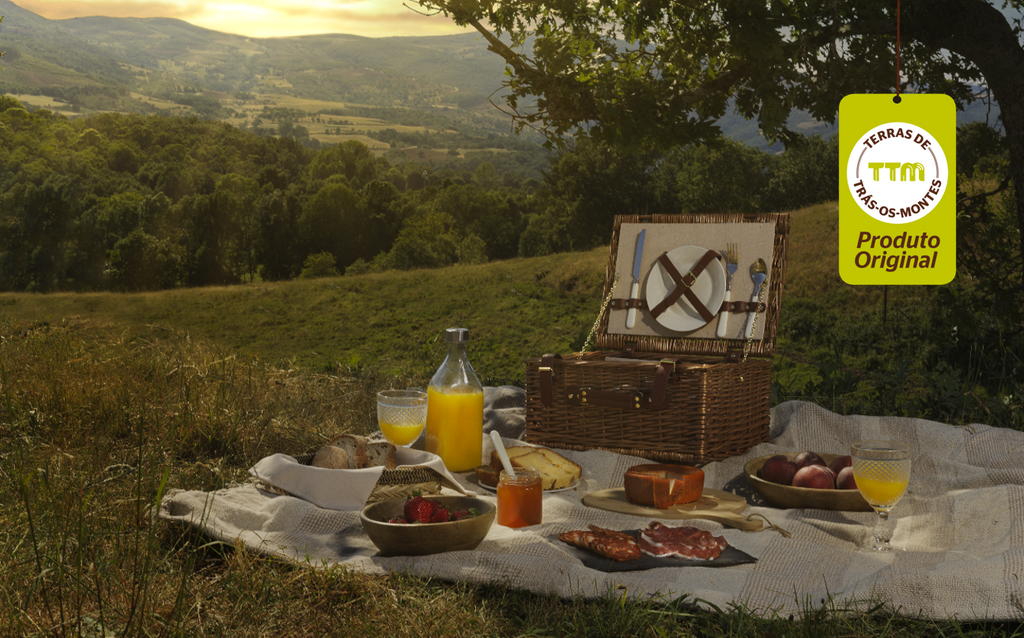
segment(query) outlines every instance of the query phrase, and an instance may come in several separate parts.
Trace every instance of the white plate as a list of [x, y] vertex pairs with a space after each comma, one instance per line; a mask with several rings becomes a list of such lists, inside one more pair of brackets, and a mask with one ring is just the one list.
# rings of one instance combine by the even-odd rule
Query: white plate
[[[720, 259], [714, 259], [699, 275], [691, 289], [696, 296], [712, 314], [717, 316], [724, 298], [726, 287], [726, 275]], [[660, 315], [654, 319], [664, 327], [676, 331], [685, 332], [699, 329], [707, 323], [696, 310], [684, 294]], [[676, 285], [660, 261], [656, 261], [648, 278], [646, 289], [647, 307], [653, 309], [675, 289]], [[684, 276], [707, 252], [706, 248], [695, 246], [680, 246], [668, 252], [667, 257], [679, 272]]]
[[[578, 480], [571, 485], [564, 488], [554, 489], [547, 489], [543, 490], [543, 494], [547, 494], [572, 490], [578, 486], [581, 481]], [[477, 484], [484, 489], [493, 492], [497, 491], [496, 487], [490, 486], [478, 481], [477, 480]]]

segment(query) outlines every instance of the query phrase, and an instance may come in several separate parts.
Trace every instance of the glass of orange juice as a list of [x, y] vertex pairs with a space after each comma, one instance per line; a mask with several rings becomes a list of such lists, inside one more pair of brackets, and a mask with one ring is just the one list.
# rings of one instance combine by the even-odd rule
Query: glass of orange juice
[[854, 443], [851, 447], [852, 467], [857, 487], [864, 498], [877, 514], [876, 522], [873, 534], [874, 542], [870, 549], [881, 552], [893, 550], [891, 543], [892, 529], [889, 522], [889, 512], [900, 501], [907, 489], [911, 470], [910, 448], [908, 444], [892, 441], [870, 440]]
[[378, 423], [382, 433], [389, 442], [399, 447], [409, 447], [420, 435], [423, 431], [426, 423], [428, 398], [425, 392], [417, 390], [383, 390], [377, 393], [377, 403]]

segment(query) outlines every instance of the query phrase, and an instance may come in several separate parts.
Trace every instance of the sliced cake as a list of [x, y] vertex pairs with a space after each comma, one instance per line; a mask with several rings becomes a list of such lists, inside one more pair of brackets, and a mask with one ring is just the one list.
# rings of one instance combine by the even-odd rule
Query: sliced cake
[[[543, 489], [549, 490], [566, 488], [571, 486], [579, 480], [582, 473], [581, 466], [548, 448], [517, 446], [506, 448], [511, 464], [515, 467], [533, 468], [540, 473]], [[496, 452], [492, 452], [491, 461], [491, 467], [500, 472], [502, 465]]]

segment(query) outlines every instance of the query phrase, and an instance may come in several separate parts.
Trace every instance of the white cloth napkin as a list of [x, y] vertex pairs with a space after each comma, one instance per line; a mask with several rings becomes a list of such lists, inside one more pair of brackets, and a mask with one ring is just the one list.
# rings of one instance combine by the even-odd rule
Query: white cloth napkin
[[[341, 510], [362, 510], [384, 470], [383, 466], [360, 469], [326, 469], [301, 464], [293, 457], [279, 453], [262, 459], [249, 469], [250, 476], [312, 503], [324, 509]], [[396, 448], [397, 469], [420, 467], [425, 467], [435, 470], [441, 477], [443, 485], [464, 494], [469, 494], [450, 474], [439, 456], [425, 451], [403, 448]]]

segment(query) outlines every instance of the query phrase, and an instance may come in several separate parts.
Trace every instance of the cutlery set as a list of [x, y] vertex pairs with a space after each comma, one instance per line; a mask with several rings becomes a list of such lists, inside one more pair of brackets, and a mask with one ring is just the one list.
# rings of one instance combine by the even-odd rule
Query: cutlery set
[[[727, 309], [731, 301], [733, 279], [739, 268], [739, 249], [737, 243], [728, 243], [723, 253], [708, 252], [724, 259], [726, 275], [725, 290], [716, 331], [716, 337], [723, 338], [728, 334], [728, 325], [730, 313]], [[626, 329], [632, 329], [636, 326], [637, 310], [641, 303], [639, 296], [644, 245], [646, 236], [646, 229], [641, 229], [637, 237], [632, 274], [631, 290], [628, 301], [626, 321]], [[744, 339], [752, 338], [756, 323], [757, 307], [760, 302], [761, 289], [767, 278], [768, 267], [763, 258], [759, 257], [748, 267], [753, 285], [753, 291], [750, 302], [755, 310], [749, 311], [743, 334]], [[710, 320], [710, 316], [704, 308], [698, 308], [699, 312]]]

